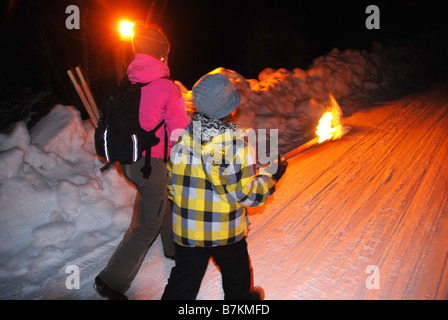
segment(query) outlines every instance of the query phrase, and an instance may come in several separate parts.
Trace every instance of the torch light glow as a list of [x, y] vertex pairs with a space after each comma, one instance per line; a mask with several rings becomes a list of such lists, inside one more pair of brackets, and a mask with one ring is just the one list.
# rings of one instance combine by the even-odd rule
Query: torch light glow
[[342, 110], [334, 97], [330, 92], [330, 104], [326, 106], [328, 111], [323, 114], [316, 129], [316, 134], [317, 136], [313, 139], [290, 151], [281, 157], [282, 160], [287, 160], [310, 148], [320, 144], [328, 140], [334, 140], [339, 139], [345, 134], [350, 131], [350, 128], [343, 125], [341, 121], [342, 119]]
[[335, 140], [341, 138], [345, 134], [345, 130], [341, 122], [342, 112], [340, 107], [333, 95], [330, 92], [330, 104], [328, 110], [321, 118], [317, 127], [316, 134], [318, 137], [318, 142], [321, 143], [325, 141], [330, 139]]
[[121, 21], [120, 26], [120, 36], [122, 40], [129, 40], [133, 35], [133, 31], [134, 23], [127, 21]]

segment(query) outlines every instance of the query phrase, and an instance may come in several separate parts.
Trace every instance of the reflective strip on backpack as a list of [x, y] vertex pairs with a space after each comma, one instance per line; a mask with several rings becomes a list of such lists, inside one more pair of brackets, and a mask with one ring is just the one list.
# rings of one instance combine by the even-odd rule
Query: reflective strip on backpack
[[133, 162], [136, 162], [138, 159], [138, 139], [136, 135], [134, 134], [132, 134], [133, 146]]
[[105, 130], [103, 135], [104, 145], [105, 156], [107, 161], [108, 161], [110, 160], [109, 155], [109, 154], [107, 146], [107, 136], [108, 130], [106, 127], [106, 130]]

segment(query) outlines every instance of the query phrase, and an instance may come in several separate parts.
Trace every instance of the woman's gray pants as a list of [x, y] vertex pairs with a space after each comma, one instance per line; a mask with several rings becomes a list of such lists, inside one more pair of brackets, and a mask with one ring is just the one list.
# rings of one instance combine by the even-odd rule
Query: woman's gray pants
[[130, 225], [123, 238], [108, 263], [106, 268], [98, 275], [104, 282], [113, 289], [124, 294], [129, 288], [139, 269], [147, 251], [160, 232], [165, 256], [175, 256], [175, 248], [172, 235], [172, 224], [171, 207], [168, 202], [167, 193], [167, 179], [166, 164], [163, 159], [155, 158], [151, 158], [151, 174], [148, 179], [144, 179], [141, 169], [144, 166], [145, 156], [142, 159], [135, 163], [128, 165], [122, 165], [122, 170], [125, 177], [136, 186], [137, 190], [133, 215]]

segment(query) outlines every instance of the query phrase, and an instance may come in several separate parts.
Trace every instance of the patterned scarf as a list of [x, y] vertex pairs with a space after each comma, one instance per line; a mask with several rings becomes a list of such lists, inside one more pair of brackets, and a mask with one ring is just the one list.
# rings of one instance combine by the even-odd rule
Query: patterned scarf
[[193, 121], [187, 126], [187, 130], [191, 133], [193, 133], [193, 137], [200, 137], [202, 141], [211, 141], [212, 138], [218, 135], [223, 134], [226, 132], [236, 130], [237, 124], [230, 121], [215, 119], [210, 119], [206, 117], [200, 113], [196, 113], [193, 117]]

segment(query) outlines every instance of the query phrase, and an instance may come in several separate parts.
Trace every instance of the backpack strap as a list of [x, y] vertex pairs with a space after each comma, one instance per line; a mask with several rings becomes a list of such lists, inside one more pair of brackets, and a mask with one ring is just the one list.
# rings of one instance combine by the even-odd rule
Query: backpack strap
[[[143, 178], [148, 179], [151, 173], [151, 167], [150, 163], [151, 159], [151, 152], [152, 146], [148, 146], [146, 149], [145, 164], [143, 168], [142, 167], [141, 172], [143, 172]], [[165, 120], [163, 119], [152, 131], [155, 133], [164, 123], [165, 125], [165, 156], [166, 158], [167, 148], [167, 136]]]
[[111, 163], [107, 161], [104, 166], [103, 166], [99, 169], [101, 173], [102, 172], [103, 172], [109, 168], [111, 164], [109, 164]]
[[165, 163], [167, 161], [168, 149], [168, 134], [167, 132], [165, 120], [162, 120], [158, 125], [153, 131], [156, 132], [163, 124], [164, 126], [164, 159]]
[[144, 167], [142, 167], [141, 172], [143, 172], [143, 177], [144, 179], [148, 179], [151, 173], [151, 167], [150, 163], [151, 159], [151, 147], [150, 147], [146, 150], [145, 163]]
[[166, 122], [164, 128], [165, 133], [164, 138], [164, 162], [167, 163], [168, 157], [168, 137]]

